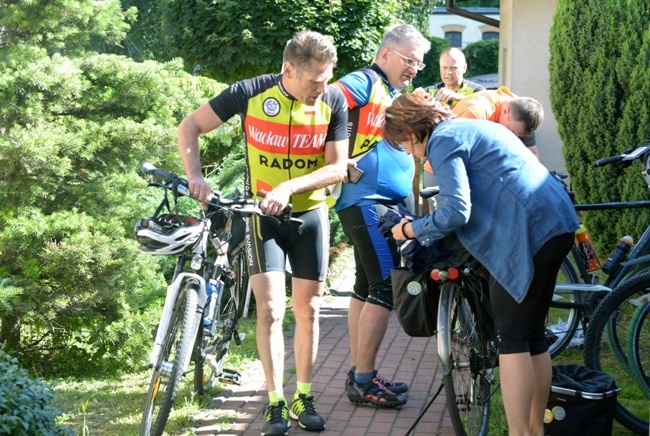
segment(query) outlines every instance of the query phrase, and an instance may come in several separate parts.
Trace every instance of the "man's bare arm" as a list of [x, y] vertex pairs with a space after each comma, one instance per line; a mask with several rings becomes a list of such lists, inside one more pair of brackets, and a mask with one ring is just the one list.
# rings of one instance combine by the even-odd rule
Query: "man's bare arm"
[[206, 103], [188, 115], [180, 124], [177, 131], [180, 156], [188, 179], [190, 192], [197, 198], [201, 200], [207, 200], [213, 190], [202, 177], [198, 139], [200, 135], [205, 134], [217, 128], [224, 123], [215, 113], [208, 103]]

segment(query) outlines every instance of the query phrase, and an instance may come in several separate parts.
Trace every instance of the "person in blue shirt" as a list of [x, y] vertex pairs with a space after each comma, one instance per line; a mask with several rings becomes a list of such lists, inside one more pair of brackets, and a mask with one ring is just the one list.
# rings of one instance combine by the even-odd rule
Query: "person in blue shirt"
[[379, 233], [378, 221], [389, 210], [395, 210], [409, 196], [414, 172], [413, 158], [400, 149], [393, 148], [382, 141], [382, 128], [385, 110], [391, 103], [398, 91], [408, 86], [417, 73], [424, 68], [423, 57], [430, 48], [430, 43], [414, 26], [402, 24], [387, 28], [372, 65], [348, 74], [332, 85], [342, 90], [348, 104], [349, 159], [355, 166], [350, 171], [362, 170], [361, 177], [357, 179], [350, 173], [350, 180], [342, 185], [335, 207], [344, 232], [353, 245], [356, 271], [354, 288], [349, 307], [348, 320], [351, 354], [351, 368], [345, 383], [346, 394], [351, 402], [386, 407], [396, 407], [405, 404], [408, 385], [403, 382], [393, 382], [378, 374], [375, 366], [377, 353], [384, 337], [393, 303], [390, 275], [392, 268], [399, 265], [400, 256], [394, 241], [388, 241]]
[[490, 272], [489, 289], [499, 350], [501, 388], [510, 435], [543, 434], [543, 417], [551, 386], [552, 367], [545, 336], [545, 321], [553, 296], [556, 278], [563, 258], [569, 253], [578, 224], [574, 208], [567, 194], [534, 155], [523, 148], [518, 138], [504, 126], [490, 121], [455, 118], [452, 112], [422, 90], [399, 96], [387, 110], [383, 133], [385, 142], [430, 161], [439, 181], [441, 204], [433, 213], [410, 223], [404, 219], [391, 230], [396, 240], [416, 239], [425, 246], [453, 232], [468, 252]]

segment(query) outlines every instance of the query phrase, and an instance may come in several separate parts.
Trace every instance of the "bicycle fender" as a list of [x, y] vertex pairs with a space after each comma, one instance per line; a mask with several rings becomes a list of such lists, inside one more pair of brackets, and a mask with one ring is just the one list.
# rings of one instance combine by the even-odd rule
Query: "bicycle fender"
[[444, 284], [441, 288], [438, 310], [438, 317], [437, 321], [438, 325], [437, 342], [438, 353], [443, 375], [450, 374], [453, 367], [453, 363], [451, 359], [451, 345], [450, 341], [451, 333], [448, 329], [451, 322], [451, 313], [455, 288], [454, 284]]

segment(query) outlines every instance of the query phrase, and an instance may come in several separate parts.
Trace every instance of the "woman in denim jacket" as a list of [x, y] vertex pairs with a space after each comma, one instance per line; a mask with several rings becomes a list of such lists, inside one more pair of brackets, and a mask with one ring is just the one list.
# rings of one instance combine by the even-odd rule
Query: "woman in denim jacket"
[[451, 111], [420, 90], [410, 94], [403, 94], [387, 109], [384, 130], [384, 140], [394, 146], [400, 144], [410, 153], [429, 160], [438, 179], [441, 200], [439, 208], [432, 213], [411, 223], [405, 220], [391, 229], [395, 239], [416, 239], [425, 246], [455, 231], [463, 246], [491, 272], [490, 293], [498, 342], [502, 393], [510, 435], [543, 435], [543, 417], [551, 386], [552, 367], [545, 336], [545, 320], [552, 298], [556, 279], [562, 260], [568, 253], [578, 224], [573, 206], [567, 194], [532, 154], [522, 147], [518, 138], [502, 125], [488, 121], [456, 118]]

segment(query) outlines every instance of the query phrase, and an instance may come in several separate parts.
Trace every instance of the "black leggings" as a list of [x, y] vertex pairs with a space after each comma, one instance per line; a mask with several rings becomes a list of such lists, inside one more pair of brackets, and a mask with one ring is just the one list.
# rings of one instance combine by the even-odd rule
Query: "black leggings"
[[546, 318], [551, 304], [557, 277], [562, 261], [568, 253], [575, 237], [571, 232], [557, 236], [545, 243], [535, 255], [533, 259], [534, 267], [534, 274], [531, 284], [523, 301], [519, 304], [495, 279], [490, 279], [490, 298], [493, 308], [494, 322], [500, 354], [510, 354], [528, 352], [532, 355], [538, 355], [548, 351], [545, 333]]

